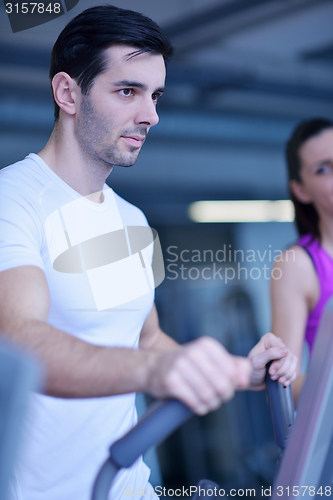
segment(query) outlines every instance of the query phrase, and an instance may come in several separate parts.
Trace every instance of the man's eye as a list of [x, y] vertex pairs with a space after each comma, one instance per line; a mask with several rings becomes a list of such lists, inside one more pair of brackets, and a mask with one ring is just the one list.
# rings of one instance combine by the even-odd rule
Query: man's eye
[[122, 95], [127, 96], [131, 95], [132, 91], [133, 90], [129, 88], [127, 89], [121, 89], [120, 92]]
[[162, 95], [158, 93], [154, 93], [153, 95], [152, 93], [152, 100], [156, 102], [158, 101], [161, 96]]
[[330, 169], [329, 165], [323, 165], [321, 166], [317, 169], [316, 174], [323, 174], [328, 173]]

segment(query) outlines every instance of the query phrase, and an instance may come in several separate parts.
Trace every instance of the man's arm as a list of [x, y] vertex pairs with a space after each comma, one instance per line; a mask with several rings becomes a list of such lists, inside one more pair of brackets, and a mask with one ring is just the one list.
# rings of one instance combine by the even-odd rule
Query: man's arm
[[147, 376], [145, 367], [149, 356], [147, 352], [128, 349], [117, 348], [113, 349], [92, 345], [47, 324], [49, 309], [49, 294], [48, 287], [44, 273], [40, 268], [33, 266], [23, 266], [0, 272], [0, 331], [12, 341], [37, 355], [46, 367], [46, 381], [45, 392], [49, 395], [61, 397], [95, 397], [144, 390]]
[[[235, 358], [225, 351], [219, 344], [217, 349], [213, 339], [201, 339], [184, 347], [178, 348], [176, 343], [160, 332], [152, 336], [157, 319], [155, 307], [149, 316], [143, 329], [142, 345], [140, 350], [94, 346], [47, 324], [49, 308], [49, 296], [47, 282], [42, 270], [34, 266], [23, 266], [0, 272], [0, 331], [14, 342], [37, 355], [46, 366], [46, 394], [59, 397], [78, 398], [103, 396], [134, 392], [146, 392], [158, 398], [177, 397], [198, 413], [206, 413], [231, 397], [238, 386], [247, 386], [251, 368], [247, 359]], [[161, 343], [161, 335], [165, 339]]]
[[[251, 363], [252, 372], [249, 381], [249, 388], [253, 390], [262, 390], [265, 386], [266, 365], [271, 360], [270, 372], [271, 378], [286, 386], [290, 385], [296, 379], [298, 359], [288, 348], [281, 339], [270, 333], [266, 333], [249, 353], [248, 358]], [[159, 325], [157, 312], [154, 305], [152, 310], [147, 318], [141, 333], [140, 347], [147, 348], [173, 350], [179, 349], [182, 347], [169, 337], [160, 329]], [[204, 338], [207, 345], [199, 347], [202, 348], [198, 361], [207, 354], [205, 350], [210, 348], [214, 351], [220, 351], [221, 344], [213, 339]], [[237, 359], [242, 359], [231, 355], [222, 349], [221, 356], [225, 354], [230, 357], [237, 363]], [[217, 375], [219, 367], [215, 367], [215, 372], [211, 373], [213, 377]], [[245, 386], [239, 385], [236, 389], [243, 389]], [[195, 341], [186, 346], [195, 346]], [[212, 358], [207, 368], [214, 362]], [[216, 360], [220, 363], [222, 358]], [[230, 361], [226, 358], [225, 362]], [[195, 373], [191, 375], [195, 377]]]
[[156, 375], [150, 382], [150, 392], [159, 392], [161, 397], [166, 397], [170, 394], [186, 403], [189, 407], [194, 408], [197, 413], [204, 414], [219, 407], [224, 402], [232, 398], [236, 390], [248, 387], [251, 370], [251, 365], [246, 358], [239, 357], [231, 355], [219, 342], [210, 337], [203, 337], [183, 345], [179, 345], [162, 331], [159, 326], [157, 311], [154, 305], [143, 326], [140, 339], [140, 349], [148, 349], [160, 353], [159, 357], [154, 359], [159, 363], [152, 372]]
[[197, 413], [202, 414], [217, 408], [221, 403], [230, 399], [236, 390], [248, 388], [252, 370], [251, 361], [246, 358], [231, 356], [216, 339], [204, 337], [180, 347], [159, 329], [156, 309], [153, 308], [144, 325], [140, 350], [95, 346], [54, 328], [46, 323], [49, 309], [48, 287], [43, 270], [33, 266], [23, 266], [0, 272], [0, 330], [14, 342], [33, 352], [43, 361], [46, 368], [46, 393], [53, 396], [75, 398], [106, 396], [131, 392], [146, 392], [158, 398], [174, 397], [181, 400]]
[[159, 325], [158, 315], [155, 304], [154, 304], [151, 311], [145, 321], [140, 335], [140, 340], [139, 345], [140, 349], [157, 350], [173, 350], [177, 349], [181, 347], [177, 342], [163, 332]]

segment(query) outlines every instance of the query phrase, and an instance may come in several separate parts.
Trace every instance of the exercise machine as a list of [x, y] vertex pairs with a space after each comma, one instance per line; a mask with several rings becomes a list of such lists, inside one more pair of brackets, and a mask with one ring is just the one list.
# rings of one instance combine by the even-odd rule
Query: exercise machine
[[[92, 500], [106, 500], [113, 480], [120, 469], [129, 467], [145, 452], [151, 447], [159, 444], [193, 415], [191, 410], [178, 400], [167, 400], [163, 402], [153, 403], [148, 409], [146, 413], [132, 429], [123, 437], [110, 446], [110, 455], [101, 468], [94, 483]], [[268, 399], [271, 410], [273, 429], [275, 440], [282, 453], [286, 447], [294, 417], [293, 399], [290, 386], [284, 387], [276, 381], [272, 381], [268, 375], [266, 375]], [[218, 498], [218, 485], [208, 480], [201, 480], [192, 499], [199, 498], [198, 492], [210, 490], [215, 493], [207, 495], [211, 498]]]

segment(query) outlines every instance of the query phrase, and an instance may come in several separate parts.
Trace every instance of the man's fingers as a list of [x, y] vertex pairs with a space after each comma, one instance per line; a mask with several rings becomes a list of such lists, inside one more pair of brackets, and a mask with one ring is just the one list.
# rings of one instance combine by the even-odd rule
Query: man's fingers
[[249, 387], [252, 373], [253, 369], [251, 361], [247, 358], [243, 357], [238, 357], [238, 355], [235, 359], [238, 368], [237, 371], [237, 376], [238, 384], [237, 388], [243, 390], [247, 389]]
[[[161, 356], [155, 365], [156, 383], [154, 376], [152, 379], [155, 387], [154, 394], [160, 397], [175, 397], [181, 400], [195, 412], [199, 414], [204, 414], [216, 409], [224, 402], [230, 400], [237, 389], [249, 387], [252, 365], [248, 359], [234, 356], [227, 352], [219, 342], [209, 337], [204, 337], [189, 344], [174, 352]], [[160, 385], [157, 384], [160, 379]]]
[[272, 333], [269, 332], [262, 336], [261, 341], [263, 341], [266, 350], [272, 347], [277, 347], [279, 348], [286, 347], [284, 343], [281, 338], [277, 337]]
[[260, 340], [251, 350], [248, 356], [252, 358], [260, 354], [265, 352], [271, 348], [281, 348], [286, 347], [282, 340], [271, 333], [266, 333], [266, 334], [262, 336]]
[[273, 380], [278, 378], [284, 374], [286, 370], [286, 368], [288, 368], [292, 361], [291, 357], [287, 355], [283, 357], [272, 362], [270, 367], [269, 369], [269, 373], [271, 377]]
[[195, 394], [197, 399], [195, 411], [201, 414], [206, 413], [219, 407], [221, 403], [228, 400], [233, 396], [236, 386], [236, 371], [231, 355], [224, 350], [214, 339], [203, 338], [186, 347], [183, 353], [184, 357], [180, 361], [180, 366], [184, 380], [191, 388]]
[[165, 386], [165, 391], [162, 397], [173, 397], [180, 400], [189, 407], [192, 411], [201, 415], [207, 413], [209, 410], [203, 402], [199, 400], [197, 391], [192, 385], [185, 381], [183, 375], [176, 370], [171, 370], [166, 379]]
[[211, 368], [204, 355], [198, 356], [196, 354], [192, 349], [190, 352], [186, 352], [183, 356], [178, 359], [173, 370], [177, 370], [182, 384], [191, 395], [190, 407], [195, 411], [201, 414], [210, 410], [210, 408], [215, 409], [222, 401], [217, 386], [211, 381]]
[[252, 365], [248, 358], [232, 355], [218, 342], [208, 337], [202, 337], [200, 345], [200, 349], [197, 353], [201, 356], [203, 346], [205, 348], [207, 355], [208, 365], [207, 367], [210, 372], [209, 374], [213, 382], [219, 383], [219, 381], [226, 377], [234, 384], [235, 388], [245, 388], [249, 386], [252, 369]]
[[280, 359], [284, 357], [289, 354], [289, 349], [285, 347], [270, 347], [265, 351], [258, 354], [252, 358], [252, 361], [254, 369], [261, 369], [270, 361]]
[[270, 375], [273, 381], [279, 379], [279, 382], [285, 385], [288, 385], [296, 379], [297, 373], [296, 371], [298, 360], [296, 356], [289, 352], [287, 356], [273, 362], [269, 370]]
[[295, 380], [297, 376], [297, 371], [296, 371], [298, 360], [296, 356], [291, 354], [282, 360], [282, 364], [275, 370], [273, 367], [273, 375], [270, 377], [274, 380], [278, 379], [280, 383], [281, 383], [287, 386]]

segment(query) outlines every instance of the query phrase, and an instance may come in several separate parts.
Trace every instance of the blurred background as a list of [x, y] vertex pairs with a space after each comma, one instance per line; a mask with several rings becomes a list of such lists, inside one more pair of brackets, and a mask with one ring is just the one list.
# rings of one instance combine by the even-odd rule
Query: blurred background
[[[317, 116], [333, 117], [333, 1], [324, 0], [113, 0], [114, 5], [139, 11], [152, 18], [165, 29], [177, 51], [167, 70], [167, 89], [159, 105], [160, 123], [151, 131], [138, 161], [132, 168], [115, 168], [108, 182], [118, 194], [140, 207], [159, 234], [165, 260], [166, 278], [156, 291], [156, 300], [163, 329], [180, 342], [186, 342], [203, 335], [210, 335], [220, 340], [231, 352], [246, 355], [261, 335], [270, 329], [269, 284], [274, 257], [297, 238], [293, 222], [274, 222], [272, 217], [266, 222], [195, 223], [188, 214], [191, 203], [203, 200], [280, 200], [288, 198], [284, 145], [293, 128], [300, 119]], [[172, 487], [195, 484], [203, 476], [217, 481], [222, 487], [245, 488], [271, 484], [276, 455], [264, 393], [243, 394], [205, 418], [193, 419], [158, 450], [162, 477], [157, 470], [152, 482]], [[44, 25], [13, 34], [2, 3], [0, 7], [0, 145], [1, 151], [0, 168], [42, 149], [53, 127], [53, 107], [48, 76], [48, 68], [51, 49], [59, 33], [69, 20], [84, 9], [101, 2], [81, 0], [69, 13]]]

